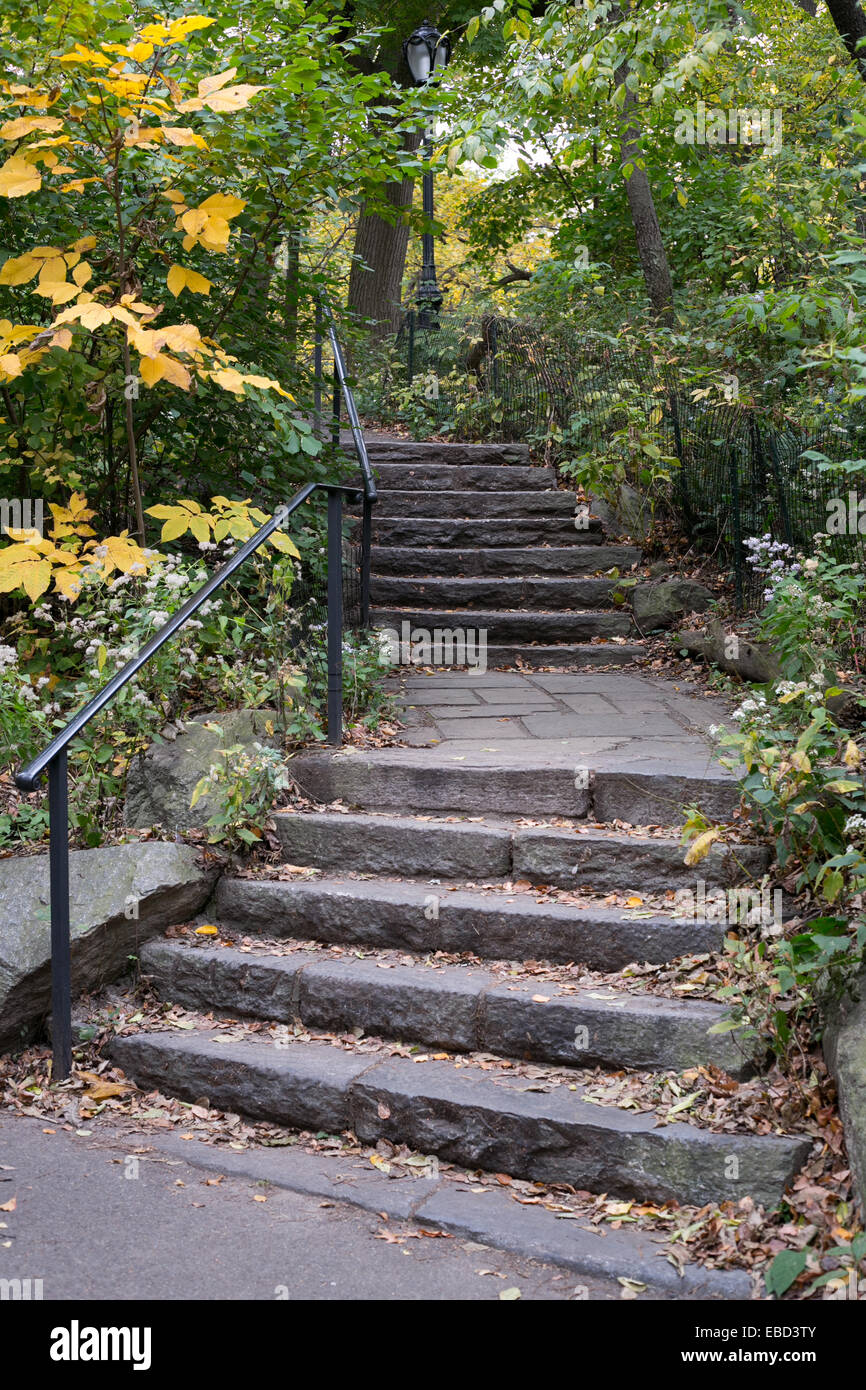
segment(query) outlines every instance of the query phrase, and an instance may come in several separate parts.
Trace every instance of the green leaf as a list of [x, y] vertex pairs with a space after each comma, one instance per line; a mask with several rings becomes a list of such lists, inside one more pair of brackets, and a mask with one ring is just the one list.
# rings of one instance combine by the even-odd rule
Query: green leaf
[[783, 1250], [775, 1256], [766, 1275], [766, 1288], [771, 1295], [778, 1297], [787, 1291], [805, 1269], [807, 1264], [808, 1250]]

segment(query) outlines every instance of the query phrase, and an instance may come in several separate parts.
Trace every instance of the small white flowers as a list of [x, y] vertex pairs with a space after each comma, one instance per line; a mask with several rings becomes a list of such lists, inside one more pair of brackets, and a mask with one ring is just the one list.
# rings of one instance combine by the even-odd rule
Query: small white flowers
[[818, 558], [810, 558], [804, 562], [804, 569], [808, 572], [813, 573], [818, 570], [819, 562]]
[[0, 645], [0, 670], [17, 665], [18, 658], [17, 652], [13, 647], [6, 645]]
[[844, 830], [846, 834], [850, 834], [858, 832], [862, 835], [866, 834], [866, 817], [860, 814], [856, 814], [851, 816], [846, 820]]

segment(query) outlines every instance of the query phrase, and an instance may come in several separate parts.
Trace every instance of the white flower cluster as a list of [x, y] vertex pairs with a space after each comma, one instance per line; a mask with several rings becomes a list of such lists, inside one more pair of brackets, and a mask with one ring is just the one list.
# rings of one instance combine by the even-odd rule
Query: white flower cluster
[[18, 657], [15, 649], [7, 645], [0, 645], [0, 670], [17, 665]]
[[753, 722], [759, 722], [767, 713], [768, 706], [767, 698], [759, 692], [743, 701], [737, 709], [733, 711], [731, 716], [734, 720], [741, 721], [748, 718]]

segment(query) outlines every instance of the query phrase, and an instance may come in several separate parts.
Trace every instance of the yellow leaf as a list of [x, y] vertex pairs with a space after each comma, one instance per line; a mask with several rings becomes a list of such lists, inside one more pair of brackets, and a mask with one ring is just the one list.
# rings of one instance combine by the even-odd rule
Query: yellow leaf
[[843, 757], [843, 761], [846, 766], [851, 769], [859, 768], [861, 761], [861, 754], [857, 745], [854, 741], [849, 739]]
[[62, 329], [57, 331], [50, 341], [50, 346], [68, 350], [71, 346], [73, 339], [71, 331], [67, 329]]
[[233, 112], [244, 108], [255, 94], [265, 87], [247, 84], [240, 84], [214, 93], [203, 99], [203, 104], [216, 113], [224, 113]]
[[195, 325], [187, 323], [167, 326], [161, 330], [161, 335], [169, 347], [176, 351], [193, 352], [201, 348], [201, 336], [199, 330]]
[[82, 586], [82, 582], [77, 572], [67, 569], [55, 570], [54, 577], [55, 589], [69, 599], [74, 601], [79, 595]]
[[173, 264], [168, 273], [166, 283], [170, 292], [176, 297], [180, 294], [186, 284], [186, 277], [187, 273], [185, 269], [179, 265]]
[[0, 270], [0, 284], [13, 286], [25, 283], [34, 278], [40, 268], [40, 262], [30, 252], [22, 256], [7, 259]]
[[210, 539], [210, 529], [207, 518], [203, 517], [193, 517], [189, 524], [189, 529], [197, 541], [202, 542], [208, 542]]
[[0, 168], [0, 195], [11, 198], [24, 196], [40, 189], [42, 181], [41, 174], [30, 162], [19, 156], [11, 156]]
[[181, 217], [181, 223], [185, 231], [192, 236], [198, 236], [208, 223], [208, 213], [199, 209], [188, 209]]
[[82, 262], [73, 269], [72, 277], [76, 284], [81, 288], [91, 278], [92, 272], [91, 266], [86, 262]]
[[50, 585], [52, 573], [52, 566], [48, 560], [39, 560], [25, 567], [22, 577], [23, 588], [32, 602], [39, 598]]
[[292, 540], [288, 537], [278, 532], [274, 532], [269, 539], [271, 544], [280, 552], [292, 555], [295, 558], [300, 559], [300, 553]]
[[199, 97], [203, 98], [224, 86], [236, 76], [237, 68], [232, 68], [220, 74], [210, 76], [200, 81], [197, 88]]
[[204, 924], [196, 928], [194, 934], [202, 936], [215, 936], [219, 935], [219, 929], [215, 925], [209, 924]]
[[61, 129], [63, 124], [61, 119], [54, 117], [35, 115], [19, 117], [0, 126], [0, 137], [7, 140], [16, 140], [36, 130], [51, 132]]
[[223, 368], [210, 373], [213, 381], [224, 389], [240, 395], [244, 395], [243, 382], [243, 377], [240, 372], [232, 368]]
[[795, 750], [791, 755], [791, 763], [793, 767], [802, 772], [807, 774], [811, 772], [811, 763], [809, 758], [805, 751]]
[[47, 294], [51, 299], [53, 304], [63, 304], [74, 298], [78, 292], [78, 287], [74, 284], [67, 282], [51, 282], [43, 289], [37, 288], [37, 293]]
[[206, 211], [210, 216], [217, 216], [223, 219], [228, 220], [238, 215], [246, 205], [245, 201], [237, 198], [234, 194], [218, 193], [210, 196], [200, 204], [200, 210]]
[[684, 858], [685, 865], [692, 866], [696, 865], [706, 856], [714, 842], [720, 838], [720, 832], [718, 828], [713, 828], [702, 833], [692, 842]]
[[20, 376], [22, 372], [21, 358], [16, 354], [11, 353], [0, 356], [0, 368], [6, 376], [10, 378]]
[[213, 18], [200, 15], [189, 15], [172, 21], [169, 28], [168, 37], [172, 40], [182, 40], [192, 31], [206, 28], [216, 22]]
[[208, 149], [206, 141], [190, 128], [164, 126], [161, 131], [165, 139], [171, 144], [177, 147], [196, 147], [202, 149]]

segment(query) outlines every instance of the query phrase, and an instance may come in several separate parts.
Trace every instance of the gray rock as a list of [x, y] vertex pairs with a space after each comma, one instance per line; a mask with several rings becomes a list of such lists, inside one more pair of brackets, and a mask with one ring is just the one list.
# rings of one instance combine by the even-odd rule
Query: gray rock
[[782, 673], [778, 660], [769, 648], [762, 644], [755, 643], [739, 635], [725, 632], [720, 621], [713, 617], [704, 630], [685, 630], [676, 634], [677, 646], [694, 656], [702, 658], [718, 666], [729, 674], [737, 676], [743, 680], [762, 684], [779, 679]]
[[866, 975], [861, 975], [854, 988], [854, 993], [833, 1009], [824, 1034], [823, 1047], [828, 1066], [835, 1079], [846, 1141], [846, 1145], [861, 1216], [866, 1216]]
[[677, 841], [587, 829], [579, 831], [544, 827], [516, 830], [513, 841], [513, 871], [516, 878], [528, 878], [534, 882], [568, 887], [586, 886], [603, 893], [625, 889], [660, 892], [679, 887], [693, 887], [697, 876], [709, 883], [727, 885], [743, 881], [746, 876], [759, 876], [768, 866], [770, 852], [761, 846], [741, 844], [730, 847], [722, 844], [713, 845], [700, 866], [699, 875], [684, 863], [685, 849]]
[[641, 633], [670, 628], [688, 612], [704, 612], [714, 600], [712, 592], [703, 585], [690, 580], [673, 579], [636, 585], [631, 592], [631, 600], [635, 623]]
[[[153, 841], [71, 852], [70, 861], [73, 990], [93, 989], [127, 971], [130, 958], [150, 936], [195, 914], [210, 897], [217, 870], [204, 871], [196, 863], [197, 851], [191, 846]], [[11, 1046], [32, 1036], [50, 1008], [50, 907], [48, 855], [0, 859], [0, 1046]]]
[[[256, 742], [273, 747], [279, 746], [279, 737], [267, 733], [266, 723], [275, 718], [275, 711], [265, 709], [225, 711], [201, 715], [186, 723], [184, 730], [169, 742], [155, 742], [131, 765], [128, 773], [125, 818], [128, 825], [138, 828], [160, 825], [172, 830], [203, 827], [214, 810], [213, 797], [203, 797], [191, 811], [190, 804], [194, 788], [213, 763], [218, 749], [240, 743], [250, 747]], [[224, 741], [203, 726], [212, 721], [224, 730]]]

